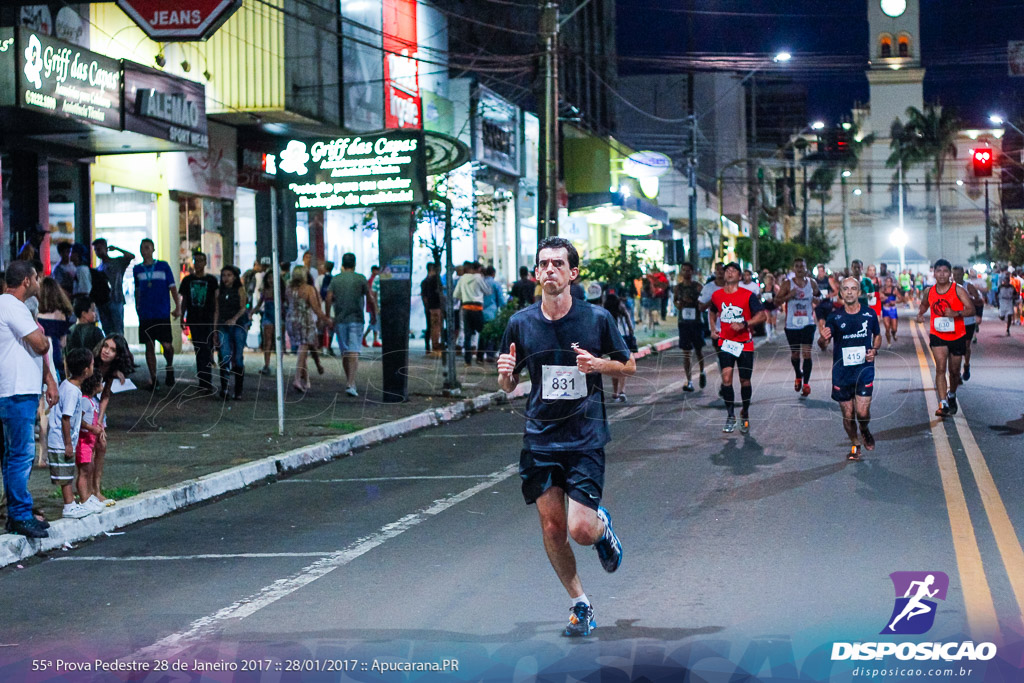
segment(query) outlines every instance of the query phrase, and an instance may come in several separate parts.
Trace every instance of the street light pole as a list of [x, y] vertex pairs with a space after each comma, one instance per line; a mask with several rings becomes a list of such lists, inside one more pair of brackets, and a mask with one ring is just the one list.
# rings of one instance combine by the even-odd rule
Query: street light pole
[[753, 198], [751, 216], [751, 243], [752, 265], [754, 272], [759, 272], [759, 254], [758, 249], [759, 243], [760, 189], [760, 182], [756, 175], [757, 171], [757, 110], [756, 87], [756, 73], [752, 72], [751, 77], [751, 162], [747, 168], [753, 168], [753, 173], [748, 174], [748, 180], [753, 190]]
[[690, 113], [691, 137], [691, 147], [688, 165], [689, 187], [689, 243], [688, 260], [695, 268], [699, 268], [698, 234], [697, 223], [697, 190], [696, 175], [697, 159], [696, 155], [697, 139], [696, 116]]
[[549, 236], [557, 236], [558, 125], [558, 64], [559, 4], [552, 0], [548, 0], [541, 9], [540, 32], [544, 49], [543, 105], [541, 109], [541, 141], [538, 192], [538, 242]]

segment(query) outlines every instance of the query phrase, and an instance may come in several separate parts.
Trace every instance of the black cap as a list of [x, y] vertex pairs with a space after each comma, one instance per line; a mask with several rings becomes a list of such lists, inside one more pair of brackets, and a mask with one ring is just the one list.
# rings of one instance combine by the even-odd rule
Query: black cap
[[727, 269], [732, 268], [736, 270], [741, 273], [742, 273], [742, 269], [737, 262], [728, 262], [724, 267], [724, 269]]

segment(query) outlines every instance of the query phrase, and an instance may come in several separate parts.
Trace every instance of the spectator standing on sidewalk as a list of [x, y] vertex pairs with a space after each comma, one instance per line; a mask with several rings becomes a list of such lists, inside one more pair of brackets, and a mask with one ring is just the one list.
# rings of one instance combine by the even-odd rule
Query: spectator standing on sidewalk
[[[274, 288], [273, 272], [269, 269], [262, 279], [259, 294], [259, 300], [254, 309], [254, 314], [259, 312], [261, 323], [261, 347], [264, 353], [264, 366], [258, 373], [265, 376], [271, 374], [270, 363], [271, 353], [275, 352], [276, 328]], [[283, 295], [287, 286], [283, 281], [279, 287]], [[282, 311], [282, 320], [286, 317]]]
[[[119, 247], [109, 245], [105, 238], [97, 238], [92, 243], [94, 251], [99, 261], [98, 269], [104, 273], [109, 283], [110, 291], [110, 297], [108, 302], [104, 304], [97, 303], [98, 312], [103, 329], [107, 334], [124, 334], [124, 311], [125, 301], [123, 281], [124, 276], [135, 255]], [[116, 252], [122, 255], [115, 257], [110, 255], [110, 252]]]
[[86, 249], [84, 245], [77, 243], [72, 246], [70, 258], [75, 267], [75, 276], [73, 288], [73, 298], [81, 296], [90, 297], [92, 286], [92, 279], [90, 269], [88, 265], [87, 258]]
[[244, 382], [244, 359], [243, 355], [248, 328], [246, 306], [247, 298], [245, 289], [242, 285], [238, 269], [234, 266], [225, 266], [221, 272], [221, 280], [217, 296], [217, 318], [215, 328], [219, 335], [220, 373], [220, 395], [222, 399], [228, 397], [228, 373], [234, 376], [233, 398], [237, 400], [241, 399]]
[[[92, 352], [81, 348], [69, 354], [67, 361], [68, 378], [62, 381], [59, 388], [59, 399], [50, 412], [47, 442], [49, 471], [52, 484], [60, 487], [64, 518], [81, 518], [99, 511], [103, 506], [89, 498], [88, 488], [79, 491], [81, 503], [75, 503], [73, 486], [76, 472], [76, 452], [81, 426], [82, 412], [80, 406], [82, 397], [81, 384], [85, 379], [93, 374], [94, 364]], [[91, 464], [81, 472], [87, 482], [91, 477]]]
[[[336, 264], [332, 261], [324, 261], [324, 271], [320, 278], [318, 288], [318, 294], [322, 302], [326, 301], [327, 292], [334, 275], [333, 270]], [[331, 324], [323, 330], [321, 339], [323, 347], [328, 355], [333, 357], [335, 355], [332, 346], [334, 334], [334, 328]], [[324, 305], [324, 312], [330, 316], [330, 309]]]
[[[75, 455], [75, 462], [77, 470], [76, 487], [82, 500], [87, 501], [95, 500], [105, 507], [112, 506], [117, 502], [102, 495], [96, 465], [102, 465], [107, 443], [105, 428], [106, 424], [105, 418], [101, 421], [97, 419], [100, 413], [99, 395], [103, 388], [102, 374], [95, 372], [83, 380], [81, 385], [82, 397], [80, 402], [81, 408], [81, 425]], [[91, 507], [98, 507], [93, 502]]]
[[363, 312], [368, 307], [376, 314], [376, 304], [371, 295], [367, 279], [355, 271], [357, 257], [352, 253], [346, 253], [342, 259], [342, 271], [333, 278], [326, 296], [328, 309], [333, 311], [333, 321], [335, 332], [339, 340], [346, 383], [346, 393], [353, 397], [357, 397], [356, 378], [363, 326]]
[[483, 313], [483, 303], [487, 293], [488, 287], [481, 272], [481, 263], [473, 262], [466, 267], [465, 272], [459, 279], [456, 285], [453, 297], [461, 302], [461, 309], [463, 317], [465, 363], [470, 366], [475, 352], [478, 362], [483, 362], [483, 350], [477, 351], [477, 343], [484, 324]]
[[438, 272], [438, 265], [430, 262], [427, 266], [427, 275], [420, 284], [420, 294], [426, 316], [427, 325], [425, 346], [427, 354], [433, 357], [441, 357], [442, 299], [441, 282]]
[[[173, 360], [174, 356], [173, 337], [170, 318], [179, 316], [180, 301], [173, 272], [167, 262], [154, 259], [154, 242], [146, 237], [140, 243], [140, 251], [143, 261], [132, 268], [135, 288], [135, 300], [139, 321], [139, 337], [145, 346], [145, 356], [152, 388], [157, 387], [155, 344], [160, 342], [166, 363], [165, 383], [173, 387], [174, 381]], [[170, 304], [172, 298], [175, 303], [172, 311]], [[116, 333], [107, 331], [108, 335]]]
[[32, 497], [27, 487], [35, 452], [35, 422], [39, 396], [45, 382], [47, 403], [52, 406], [58, 400], [58, 386], [50, 363], [44, 362], [51, 344], [25, 305], [25, 300], [38, 294], [39, 286], [37, 273], [31, 261], [16, 261], [9, 264], [5, 274], [7, 292], [0, 296], [0, 415], [4, 436], [3, 482], [7, 497], [8, 516], [6, 530], [32, 538], [47, 538], [46, 523], [34, 519], [32, 512]]
[[57, 263], [52, 268], [51, 275], [58, 283], [69, 299], [73, 296], [76, 274], [76, 266], [71, 261], [71, 255], [72, 243], [68, 241], [61, 241], [57, 243], [56, 247], [59, 258]]
[[[371, 267], [371, 274], [368, 280], [370, 295], [367, 300], [366, 306], [366, 310], [370, 315], [370, 322], [362, 336], [362, 346], [370, 346], [366, 341], [366, 336], [372, 332], [373, 336], [372, 347], [381, 347], [382, 344], [379, 339], [381, 333], [379, 311], [379, 301], [380, 283], [379, 278], [380, 268], [377, 264]], [[373, 303], [371, 307], [371, 298]]]
[[297, 266], [293, 268], [286, 294], [288, 309], [286, 326], [288, 334], [293, 343], [298, 344], [298, 353], [293, 388], [303, 394], [311, 387], [307, 367], [307, 357], [311, 349], [315, 348], [318, 342], [318, 321], [331, 322], [320, 310], [320, 300], [314, 287], [308, 283], [308, 273], [304, 266]]
[[514, 283], [511, 289], [510, 297], [516, 300], [516, 305], [517, 309], [521, 309], [533, 304], [535, 299], [534, 293], [537, 283], [529, 277], [531, 271], [525, 266], [520, 266], [519, 271], [520, 279]]
[[[485, 286], [485, 293], [483, 303], [483, 320], [485, 325], [497, 317], [500, 309], [504, 307], [506, 300], [500, 284], [495, 280], [496, 269], [490, 264], [483, 271]], [[498, 340], [484, 342], [482, 345], [486, 360], [493, 362], [495, 357], [496, 344]]]
[[218, 295], [218, 282], [216, 277], [205, 272], [207, 257], [203, 252], [195, 252], [193, 256], [194, 272], [181, 280], [181, 297], [183, 313], [183, 323], [188, 326], [196, 357], [198, 382], [201, 391], [211, 395], [215, 392], [212, 381], [213, 349], [217, 339], [216, 330]]
[[75, 325], [71, 327], [68, 333], [65, 351], [69, 352], [76, 348], [82, 348], [94, 350], [104, 338], [103, 331], [96, 325], [97, 317], [96, 307], [87, 299], [81, 298], [75, 301], [73, 308], [74, 316], [77, 321]]
[[[69, 319], [73, 313], [71, 303], [58, 283], [53, 277], [44, 277], [40, 283], [40, 288], [37, 320], [50, 340], [51, 356], [58, 374], [58, 379], [64, 381], [64, 367], [62, 350], [65, 345], [68, 332], [71, 326]], [[87, 297], [78, 297], [84, 300], [88, 301]]]

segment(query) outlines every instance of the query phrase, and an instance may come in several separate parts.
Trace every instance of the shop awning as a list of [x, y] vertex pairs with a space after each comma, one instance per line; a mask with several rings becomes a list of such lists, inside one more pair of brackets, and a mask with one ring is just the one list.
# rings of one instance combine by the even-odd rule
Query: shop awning
[[667, 212], [653, 204], [639, 197], [631, 196], [624, 196], [620, 193], [614, 192], [602, 192], [570, 195], [568, 208], [570, 213], [587, 209], [608, 206], [618, 207], [624, 210], [637, 212], [645, 215], [663, 224], [667, 224], [669, 220]]

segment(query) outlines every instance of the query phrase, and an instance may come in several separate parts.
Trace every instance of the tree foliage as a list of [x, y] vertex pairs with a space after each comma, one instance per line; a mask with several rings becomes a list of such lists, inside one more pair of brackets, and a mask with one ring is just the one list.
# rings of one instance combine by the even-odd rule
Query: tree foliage
[[581, 265], [581, 280], [592, 280], [616, 286], [621, 291], [627, 290], [633, 281], [643, 277], [644, 271], [644, 264], [639, 251], [634, 248], [626, 250], [609, 247], [603, 247], [594, 251], [590, 259]]
[[1024, 223], [1011, 220], [1004, 214], [998, 224], [992, 226], [992, 234], [991, 239], [992, 253], [989, 260], [1019, 265], [1024, 264]]
[[[799, 257], [804, 259], [810, 267], [818, 263], [828, 263], [835, 247], [827, 238], [818, 231], [812, 231], [809, 244], [775, 239], [769, 236], [762, 236], [758, 244], [760, 267], [775, 272], [780, 270], [788, 271], [794, 260]], [[739, 258], [749, 262], [752, 258], [752, 243], [749, 237], [737, 238], [736, 253]]]

